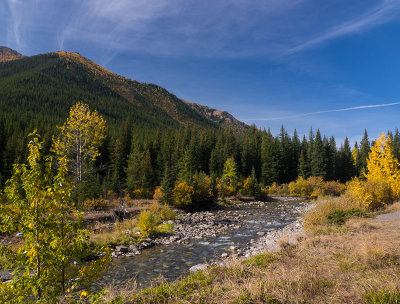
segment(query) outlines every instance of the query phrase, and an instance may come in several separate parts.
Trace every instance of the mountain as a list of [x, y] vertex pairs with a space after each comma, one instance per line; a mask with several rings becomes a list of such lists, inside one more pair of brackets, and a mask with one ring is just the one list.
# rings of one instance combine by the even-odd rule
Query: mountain
[[136, 127], [151, 128], [189, 126], [196, 128], [231, 128], [240, 133], [248, 127], [226, 112], [219, 111], [195, 104], [185, 102], [161, 87], [154, 84], [143, 83], [120, 76], [106, 69], [77, 53], [71, 52], [57, 52], [25, 57], [10, 49], [3, 47], [1, 53], [4, 59], [0, 63], [0, 114], [8, 119], [23, 120], [24, 124], [32, 125], [32, 127], [43, 126], [47, 124], [59, 124], [67, 117], [69, 108], [79, 100], [86, 102], [91, 108], [96, 109], [104, 116], [111, 128], [118, 128], [119, 124], [129, 118]]
[[215, 123], [219, 126], [223, 128], [230, 128], [238, 132], [240, 132], [248, 128], [248, 125], [238, 120], [232, 115], [225, 111], [218, 110], [196, 103], [185, 101], [191, 108], [201, 115], [206, 117], [210, 120]]
[[0, 46], [0, 62], [5, 62], [20, 59], [24, 57], [23, 55], [22, 55], [16, 51], [6, 47], [2, 46]]

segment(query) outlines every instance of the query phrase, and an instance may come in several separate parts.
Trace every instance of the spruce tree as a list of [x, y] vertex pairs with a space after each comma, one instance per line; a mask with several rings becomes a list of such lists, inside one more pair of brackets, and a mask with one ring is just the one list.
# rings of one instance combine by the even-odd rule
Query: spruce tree
[[365, 129], [363, 138], [362, 139], [360, 143], [360, 157], [361, 169], [361, 173], [366, 173], [367, 169], [367, 161], [369, 154], [371, 150], [370, 142], [368, 137], [367, 130]]
[[311, 162], [311, 174], [314, 176], [319, 176], [325, 179], [326, 179], [327, 175], [327, 162], [326, 151], [324, 147], [319, 129], [318, 128], [313, 145], [313, 148]]

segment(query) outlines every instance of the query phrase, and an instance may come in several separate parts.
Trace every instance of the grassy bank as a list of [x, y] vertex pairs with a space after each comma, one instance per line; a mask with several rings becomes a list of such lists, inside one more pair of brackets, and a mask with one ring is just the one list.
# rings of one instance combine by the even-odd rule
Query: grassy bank
[[[103, 302], [126, 303], [400, 303], [400, 220], [383, 221], [373, 218], [377, 214], [371, 213], [366, 216], [355, 213], [345, 216], [344, 223], [331, 222], [327, 216], [334, 208], [324, 213], [318, 209], [336, 203], [326, 202], [314, 209], [321, 215], [318, 223], [313, 222], [306, 237], [296, 246], [282, 245], [282, 252], [262, 254], [243, 261], [234, 261], [228, 266], [216, 266], [174, 282], [162, 284], [156, 287], [137, 292], [132, 285], [121, 287], [113, 286], [106, 290], [102, 298]], [[387, 211], [400, 210], [400, 202], [390, 206]], [[315, 220], [319, 217], [314, 213], [311, 218]]]

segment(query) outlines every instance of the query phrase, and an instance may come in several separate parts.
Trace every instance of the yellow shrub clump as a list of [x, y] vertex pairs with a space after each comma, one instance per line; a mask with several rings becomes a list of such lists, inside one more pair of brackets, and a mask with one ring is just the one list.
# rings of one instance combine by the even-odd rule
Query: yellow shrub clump
[[162, 187], [157, 187], [155, 190], [153, 197], [153, 199], [160, 200], [164, 197], [164, 193], [163, 192]]
[[193, 186], [190, 186], [184, 181], [176, 184], [173, 190], [174, 204], [178, 207], [183, 207], [191, 205], [192, 201], [192, 197], [194, 193], [194, 191]]
[[157, 223], [157, 219], [155, 215], [153, 214], [148, 210], [142, 210], [139, 216], [138, 220], [137, 225], [140, 231], [144, 236], [148, 236], [154, 234], [156, 230]]
[[174, 211], [167, 205], [162, 205], [159, 212], [159, 216], [162, 222], [163, 221], [175, 220], [176, 215]]
[[316, 198], [321, 195], [326, 196], [338, 196], [342, 194], [346, 190], [346, 186], [340, 182], [334, 181], [325, 182], [321, 177], [316, 177], [312, 176], [305, 180], [300, 176], [296, 181], [289, 183], [288, 187], [290, 195], [300, 196], [305, 197], [312, 198]]
[[109, 206], [109, 202], [107, 200], [101, 199], [86, 199], [84, 202], [83, 206], [85, 211], [100, 211], [107, 210]]
[[358, 201], [359, 203], [364, 205], [367, 209], [374, 210], [384, 206], [386, 204], [393, 203], [393, 194], [390, 182], [384, 179], [374, 179], [362, 180], [355, 178], [348, 183], [348, 189], [346, 194], [351, 197], [354, 201]]

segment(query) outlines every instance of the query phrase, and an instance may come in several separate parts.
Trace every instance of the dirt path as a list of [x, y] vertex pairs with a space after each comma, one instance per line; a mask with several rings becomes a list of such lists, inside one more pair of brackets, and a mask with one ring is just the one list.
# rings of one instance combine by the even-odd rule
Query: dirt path
[[375, 220], [378, 221], [392, 221], [396, 220], [399, 221], [400, 219], [400, 211], [399, 211], [391, 213], [383, 214], [376, 216]]

